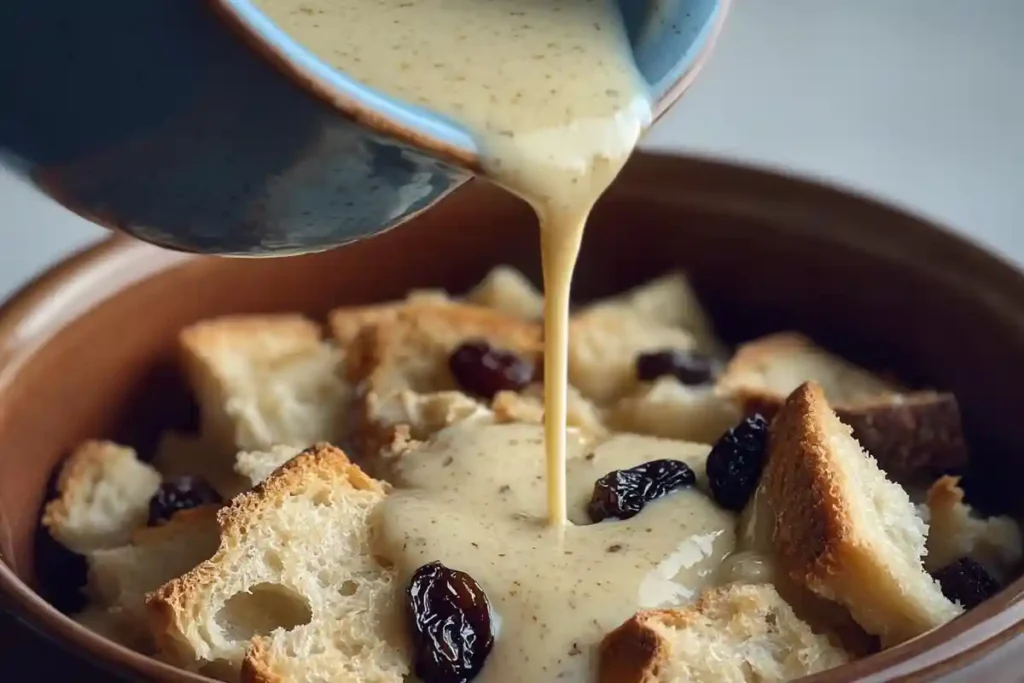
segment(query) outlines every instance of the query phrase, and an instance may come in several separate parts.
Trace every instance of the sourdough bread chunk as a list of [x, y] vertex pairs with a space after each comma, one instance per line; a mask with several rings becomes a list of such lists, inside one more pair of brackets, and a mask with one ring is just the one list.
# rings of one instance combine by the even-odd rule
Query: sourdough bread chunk
[[127, 632], [133, 634], [128, 642], [134, 649], [152, 650], [145, 612], [145, 595], [212, 556], [217, 547], [216, 506], [206, 506], [177, 512], [168, 523], [157, 527], [140, 528], [133, 535], [131, 542], [123, 546], [95, 551], [88, 556], [88, 580], [86, 592], [92, 602], [92, 609], [103, 613], [111, 626], [116, 625], [117, 632]]
[[180, 338], [185, 367], [201, 408], [203, 430], [226, 461], [228, 472], [237, 450], [261, 450], [276, 445], [306, 446], [319, 440], [332, 441], [339, 439], [344, 422], [343, 415], [349, 399], [348, 387], [339, 373], [343, 355], [334, 344], [322, 341], [318, 324], [297, 315], [268, 315], [227, 317], [200, 322], [182, 331]]
[[958, 403], [952, 394], [927, 391], [909, 391], [818, 347], [810, 339], [795, 333], [780, 333], [755, 340], [741, 346], [719, 380], [716, 388], [719, 393], [734, 400], [748, 413], [758, 412], [767, 417], [774, 415], [789, 394], [803, 382], [814, 381], [821, 387], [827, 399], [842, 421], [853, 428], [854, 437], [872, 455], [887, 474], [902, 483], [931, 478], [943, 471], [963, 467], [968, 462], [968, 451], [963, 432]]
[[930, 530], [927, 541], [926, 569], [934, 572], [964, 557], [969, 557], [983, 566], [994, 577], [1004, 583], [1020, 567], [1023, 552], [1021, 528], [1012, 517], [1000, 516], [984, 518], [977, 515], [971, 506], [964, 502], [964, 492], [959, 485], [959, 477], [945, 476], [937, 480], [927, 492], [927, 505]]
[[728, 429], [737, 423], [741, 418], [740, 412], [733, 403], [721, 397], [712, 389], [705, 387], [687, 387], [673, 377], [662, 377], [652, 383], [640, 386], [635, 392], [618, 400], [608, 413], [607, 421], [612, 429], [667, 438], [704, 443], [714, 443]]
[[821, 596], [843, 604], [866, 632], [879, 636], [884, 646], [896, 645], [949, 621], [963, 610], [944, 597], [937, 583], [923, 569], [927, 525], [917, 514], [905, 490], [885, 477], [873, 458], [862, 450], [849, 429], [830, 409], [818, 384], [806, 383], [793, 392], [775, 418], [771, 428], [767, 461], [759, 490], [774, 522], [773, 539], [778, 562], [791, 578]]
[[570, 326], [569, 353], [569, 382], [579, 389], [583, 396], [600, 406], [609, 405], [638, 386], [636, 374], [636, 358], [641, 353], [666, 349], [690, 350], [697, 347], [696, 339], [685, 330], [660, 323], [624, 307], [612, 306], [599, 306], [573, 317]]
[[349, 378], [360, 390], [354, 413], [353, 438], [364, 454], [375, 453], [392, 438], [395, 427], [408, 411], [402, 403], [409, 395], [459, 391], [458, 386], [449, 369], [449, 356], [458, 345], [473, 339], [485, 339], [493, 346], [508, 350], [537, 362], [541, 352], [541, 330], [538, 324], [522, 320], [482, 307], [454, 303], [447, 305], [409, 305], [398, 311], [393, 319], [365, 329], [352, 346], [349, 353]]
[[832, 645], [826, 637], [816, 634], [798, 618], [770, 584], [752, 585], [737, 584], [706, 591], [695, 605], [682, 609], [640, 612], [606, 637], [601, 646], [599, 680], [603, 683], [764, 683], [789, 681], [845, 664], [849, 658], [844, 651]]
[[192, 668], [217, 663], [241, 672], [242, 681], [301, 681], [311, 683], [345, 680], [367, 682], [400, 682], [408, 671], [407, 660], [390, 623], [396, 591], [394, 570], [384, 566], [371, 554], [371, 514], [387, 493], [384, 485], [368, 477], [336, 448], [323, 444], [308, 449], [285, 464], [251, 492], [240, 495], [219, 513], [220, 547], [212, 558], [148, 596], [150, 622], [164, 656], [180, 666]]
[[544, 301], [542, 293], [518, 271], [507, 266], [498, 266], [491, 270], [479, 284], [466, 295], [466, 300], [470, 303], [491, 308], [525, 319], [542, 319]]
[[87, 554], [97, 549], [114, 547], [128, 542], [134, 529], [147, 524], [149, 500], [158, 489], [161, 479], [160, 474], [151, 466], [138, 460], [132, 449], [104, 441], [88, 441], [79, 446], [63, 464], [57, 479], [57, 497], [46, 505], [41, 523], [56, 540], [67, 548], [80, 554]]

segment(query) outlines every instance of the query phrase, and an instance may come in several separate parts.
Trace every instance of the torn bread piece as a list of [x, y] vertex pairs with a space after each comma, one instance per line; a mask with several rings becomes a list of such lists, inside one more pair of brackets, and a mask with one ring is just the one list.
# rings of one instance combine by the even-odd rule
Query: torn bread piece
[[467, 302], [490, 308], [525, 319], [540, 320], [543, 315], [544, 298], [542, 293], [523, 275], [516, 269], [506, 266], [497, 266], [491, 270], [481, 282], [466, 295]]
[[74, 552], [84, 555], [98, 549], [118, 546], [128, 542], [133, 531], [147, 522], [149, 502], [160, 485], [161, 477], [157, 470], [138, 459], [134, 450], [106, 441], [87, 441], [79, 446], [62, 465], [56, 484], [57, 496], [45, 506], [41, 523], [57, 541]]
[[705, 591], [697, 603], [689, 608], [640, 612], [606, 637], [601, 645], [599, 682], [609, 683], [781, 683], [839, 666], [850, 660], [847, 653], [831, 644], [826, 637], [814, 633], [807, 624], [800, 620], [770, 584], [752, 585], [736, 584]]
[[201, 322], [184, 329], [179, 336], [185, 367], [201, 409], [203, 431], [227, 461], [228, 470], [237, 450], [261, 450], [276, 445], [306, 446], [319, 441], [336, 441], [341, 435], [350, 392], [340, 370], [343, 353], [332, 343], [322, 340], [320, 326], [300, 315], [282, 314], [225, 317]]
[[115, 633], [132, 634], [126, 641], [123, 637], [117, 641], [142, 651], [151, 652], [153, 647], [146, 621], [145, 595], [211, 557], [217, 548], [216, 506], [203, 506], [178, 512], [167, 523], [157, 527], [144, 527], [136, 530], [130, 543], [123, 546], [98, 550], [88, 555], [88, 581], [85, 589], [92, 602], [91, 610], [104, 615], [103, 620]]
[[716, 390], [724, 396], [736, 401], [746, 413], [758, 412], [769, 418], [779, 409], [789, 394], [807, 380], [816, 382], [841, 420], [853, 428], [854, 437], [873, 455], [886, 473], [901, 483], [912, 482], [967, 465], [969, 455], [962, 427], [958, 403], [952, 394], [927, 391], [909, 391], [818, 347], [810, 339], [795, 333], [780, 333], [755, 340], [741, 346], [718, 381]]
[[636, 357], [642, 353], [671, 349], [686, 351], [696, 349], [698, 343], [688, 331], [652, 320], [625, 307], [611, 306], [598, 306], [572, 317], [570, 324], [569, 355], [569, 381], [588, 399], [600, 406], [610, 406], [614, 401], [636, 389], [639, 384], [636, 374]]
[[635, 393], [628, 395], [617, 401], [608, 413], [607, 422], [613, 430], [650, 435], [665, 438], [712, 444], [741, 419], [741, 413], [734, 403], [721, 397], [710, 387], [692, 387], [684, 385], [675, 378], [666, 376], [651, 383], [640, 386]]
[[925, 565], [929, 571], [936, 571], [964, 557], [968, 557], [979, 563], [998, 581], [1005, 582], [1020, 566], [1024, 549], [1021, 529], [1017, 521], [1008, 516], [979, 517], [970, 505], [964, 502], [964, 492], [959, 485], [959, 477], [945, 476], [937, 480], [928, 491], [927, 500], [929, 527]]
[[405, 306], [426, 305], [444, 305], [452, 302], [447, 292], [440, 289], [417, 289], [409, 292], [405, 299], [363, 306], [350, 306], [338, 308], [328, 314], [328, 324], [333, 338], [341, 349], [347, 349], [365, 328], [393, 319]]
[[712, 355], [719, 355], [725, 347], [717, 338], [710, 318], [704, 310], [687, 277], [681, 272], [675, 271], [656, 278], [618, 295], [592, 303], [583, 312], [601, 309], [614, 308], [624, 309], [658, 324], [683, 329], [691, 334], [699, 350]]
[[165, 659], [190, 669], [215, 663], [241, 673], [241, 680], [250, 682], [351, 680], [400, 683], [408, 672], [408, 661], [391, 622], [397, 589], [395, 569], [383, 566], [371, 551], [371, 514], [386, 495], [386, 485], [369, 478], [336, 447], [320, 443], [290, 460], [252, 491], [239, 496], [219, 512], [220, 546], [212, 558], [148, 596], [150, 624]]
[[772, 536], [779, 566], [794, 580], [821, 596], [843, 604], [866, 632], [879, 636], [884, 647], [896, 645], [945, 623], [963, 611], [944, 596], [937, 582], [924, 570], [923, 561], [927, 524], [919, 517], [904, 488], [886, 478], [873, 457], [863, 451], [849, 429], [831, 410], [819, 385], [807, 382], [794, 391], [779, 411], [771, 427], [767, 460], [758, 491], [770, 511], [774, 526]]
[[292, 446], [275, 446], [265, 451], [244, 451], [237, 454], [234, 469], [238, 475], [245, 478], [250, 487], [254, 487], [266, 480], [273, 472], [301, 453], [302, 449]]
[[400, 404], [411, 394], [430, 394], [460, 390], [449, 368], [449, 356], [461, 343], [482, 339], [492, 346], [510, 351], [538, 363], [541, 356], [541, 330], [540, 325], [485, 308], [463, 304], [406, 306], [394, 318], [366, 329], [350, 348], [348, 368], [350, 381], [358, 388], [358, 397], [354, 407], [352, 437], [364, 455], [374, 454], [392, 439], [397, 421], [408, 411]]

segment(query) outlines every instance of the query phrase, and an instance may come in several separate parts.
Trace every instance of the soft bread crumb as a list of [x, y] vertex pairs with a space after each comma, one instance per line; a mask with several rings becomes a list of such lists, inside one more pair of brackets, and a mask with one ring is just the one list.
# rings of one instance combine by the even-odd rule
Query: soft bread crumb
[[963, 610], [943, 596], [937, 582], [925, 572], [922, 561], [928, 525], [919, 517], [905, 490], [887, 479], [873, 458], [862, 450], [850, 431], [829, 408], [820, 386], [808, 382], [793, 392], [775, 418], [771, 428], [768, 456], [760, 487], [774, 523], [773, 537], [779, 563], [792, 578], [817, 594], [845, 605], [853, 617], [867, 632], [879, 636], [884, 646], [895, 645], [948, 622]]
[[442, 305], [453, 302], [446, 291], [438, 289], [419, 289], [410, 291], [404, 300], [395, 301], [365, 306], [352, 306], [337, 308], [328, 315], [328, 323], [333, 338], [340, 348], [347, 349], [366, 328], [394, 319], [401, 310], [408, 306], [425, 305]]
[[938, 570], [964, 557], [970, 557], [982, 565], [999, 581], [1006, 581], [1020, 565], [1024, 553], [1021, 528], [1013, 518], [1006, 516], [983, 518], [977, 516], [971, 506], [964, 502], [964, 493], [960, 486], [958, 477], [944, 476], [937, 480], [927, 492], [927, 506], [930, 529], [927, 542], [928, 553], [925, 559], [925, 566], [930, 571]]
[[636, 392], [621, 399], [610, 410], [607, 420], [612, 429], [687, 441], [713, 443], [727, 430], [740, 420], [741, 414], [733, 403], [720, 397], [711, 387], [687, 387], [673, 377], [662, 377], [652, 383], [642, 385]]
[[639, 353], [670, 349], [688, 350], [696, 348], [696, 339], [683, 329], [659, 323], [625, 308], [614, 306], [599, 306], [573, 317], [570, 323], [569, 356], [569, 381], [588, 399], [600, 406], [606, 406], [635, 389], [638, 384], [635, 366]]
[[41, 523], [57, 541], [74, 552], [82, 554], [127, 543], [134, 529], [147, 523], [149, 501], [160, 485], [161, 475], [151, 466], [138, 460], [134, 450], [107, 441], [88, 441], [79, 446], [63, 464], [57, 482], [57, 497], [46, 505]]
[[177, 512], [168, 523], [157, 527], [144, 527], [135, 532], [130, 543], [119, 547], [97, 550], [88, 555], [88, 580], [86, 591], [91, 600], [92, 609], [103, 613], [109, 626], [115, 627], [115, 633], [129, 633], [131, 638], [117, 640], [148, 653], [153, 647], [146, 624], [145, 605], [146, 594], [212, 556], [217, 546], [216, 506], [206, 506]]
[[508, 266], [499, 266], [492, 269], [484, 279], [466, 295], [466, 300], [471, 303], [500, 311], [526, 319], [540, 319], [543, 314], [544, 299], [542, 293], [518, 271]]
[[220, 547], [212, 558], [151, 594], [148, 599], [151, 626], [165, 658], [187, 668], [220, 663], [250, 682], [293, 681], [322, 682], [342, 680], [400, 683], [408, 670], [407, 659], [392, 630], [391, 618], [395, 596], [395, 570], [384, 566], [371, 554], [371, 514], [386, 495], [386, 486], [368, 477], [338, 449], [323, 443], [308, 449], [286, 463], [255, 489], [236, 498], [219, 513]]
[[186, 370], [201, 407], [203, 431], [227, 463], [229, 472], [237, 450], [263, 450], [275, 445], [291, 445], [303, 448], [317, 441], [333, 441], [340, 437], [344, 423], [344, 413], [349, 400], [349, 389], [342, 377], [343, 354], [334, 344], [322, 341], [320, 327], [300, 315], [227, 316], [194, 324], [181, 332], [180, 341]]
[[839, 666], [848, 661], [849, 656], [823, 636], [817, 635], [798, 618], [770, 584], [752, 585], [737, 584], [707, 591], [694, 606], [683, 609], [640, 612], [606, 637], [601, 646], [599, 680], [604, 683], [766, 683], [788, 681]]

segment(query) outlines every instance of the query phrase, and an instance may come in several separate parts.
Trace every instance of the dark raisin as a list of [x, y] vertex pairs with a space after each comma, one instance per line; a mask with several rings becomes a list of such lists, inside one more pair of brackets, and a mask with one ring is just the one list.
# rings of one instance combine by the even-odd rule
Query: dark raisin
[[747, 418], [726, 432], [714, 445], [706, 460], [706, 472], [711, 491], [716, 501], [723, 507], [738, 512], [744, 508], [757, 487], [764, 464], [768, 432], [768, 423], [759, 413]]
[[717, 364], [711, 356], [693, 350], [665, 349], [637, 355], [635, 364], [637, 379], [648, 383], [664, 376], [673, 376], [683, 384], [693, 386], [707, 384], [712, 381], [717, 370]]
[[459, 387], [467, 393], [490, 400], [501, 391], [521, 391], [534, 379], [535, 364], [513, 352], [494, 347], [484, 340], [471, 340], [460, 345], [454, 350], [449, 358], [449, 368]]
[[939, 583], [943, 594], [949, 599], [960, 604], [966, 609], [972, 609], [997, 593], [1000, 589], [999, 583], [979, 564], [973, 560], [965, 557], [932, 573], [934, 577]]
[[451, 569], [438, 562], [432, 562], [421, 567], [414, 573], [407, 589], [408, 607], [414, 649], [415, 673], [425, 683], [465, 683], [473, 679], [481, 670], [493, 646], [490, 604], [485, 594], [475, 580], [466, 573]]
[[644, 463], [633, 468], [613, 471], [597, 480], [588, 509], [589, 517], [595, 522], [599, 522], [607, 518], [628, 519], [639, 513], [648, 502], [681, 488], [693, 485], [696, 479], [694, 472], [685, 462], [663, 459]]
[[219, 504], [223, 502], [221, 496], [205, 481], [196, 477], [184, 476], [162, 483], [151, 499], [149, 505], [149, 518], [148, 522], [150, 526], [157, 526], [169, 521], [176, 512], [209, 504]]

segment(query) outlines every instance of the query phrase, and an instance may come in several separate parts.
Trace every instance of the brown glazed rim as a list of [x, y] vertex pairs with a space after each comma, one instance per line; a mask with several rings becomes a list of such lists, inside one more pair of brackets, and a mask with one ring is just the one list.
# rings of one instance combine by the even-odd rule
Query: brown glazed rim
[[[230, 2], [223, 0], [209, 0], [218, 16], [252, 49], [271, 63], [288, 78], [323, 102], [339, 110], [360, 124], [389, 136], [402, 140], [418, 149], [425, 150], [446, 162], [476, 173], [483, 172], [480, 158], [468, 151], [406, 127], [349, 97], [288, 57], [281, 49], [252, 30]], [[722, 0], [709, 34], [700, 52], [689, 66], [654, 105], [652, 112], [652, 126], [689, 87], [703, 68], [716, 44], [727, 17], [732, 0]]]
[[[196, 256], [158, 249], [118, 235], [65, 259], [33, 281], [0, 308], [0, 390], [6, 387], [22, 366], [63, 327], [118, 292]], [[983, 268], [1007, 293], [1024, 301], [1024, 276], [1004, 259], [949, 231], [875, 201], [805, 180], [721, 162], [640, 152], [630, 166], [642, 168], [637, 175], [682, 176], [706, 194], [723, 196], [738, 187], [760, 199], [779, 199], [783, 196], [812, 205], [859, 205], [863, 211], [898, 224], [904, 240], [925, 241], [954, 261], [956, 269]], [[1020, 578], [991, 599], [952, 622], [907, 643], [837, 669], [804, 679], [804, 683], [931, 682], [946, 674], [952, 674], [990, 654], [1024, 632], [1024, 578]], [[209, 681], [204, 677], [175, 668], [129, 650], [87, 630], [51, 606], [25, 584], [5, 562], [0, 562], [0, 602], [41, 632], [54, 637], [57, 642], [114, 669], [163, 681]], [[0, 515], [0, 535], [9, 535], [5, 520]]]

